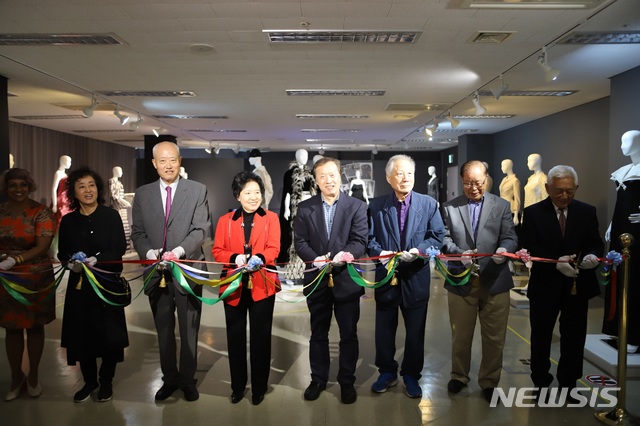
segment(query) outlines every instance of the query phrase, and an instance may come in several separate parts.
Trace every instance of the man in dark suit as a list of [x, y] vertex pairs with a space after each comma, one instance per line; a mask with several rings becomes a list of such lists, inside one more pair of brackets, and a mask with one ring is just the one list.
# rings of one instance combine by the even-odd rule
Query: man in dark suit
[[554, 377], [549, 372], [551, 365], [549, 358], [555, 323], [560, 313], [560, 357], [556, 375], [560, 388], [576, 388], [576, 381], [581, 378], [583, 371], [583, 357], [587, 328], [588, 300], [600, 294], [595, 268], [599, 264], [597, 257], [602, 255], [604, 247], [600, 234], [595, 207], [574, 199], [578, 184], [578, 177], [573, 167], [560, 165], [549, 170], [546, 189], [550, 197], [525, 209], [521, 237], [522, 247], [530, 252], [531, 256], [549, 259], [559, 259], [557, 263], [534, 262], [531, 271], [527, 295], [530, 301], [531, 347], [531, 377], [535, 387], [544, 388], [551, 386]]
[[[160, 176], [159, 180], [136, 189], [132, 211], [133, 221], [131, 239], [140, 259], [156, 260], [160, 258], [169, 260], [174, 259], [204, 260], [202, 245], [210, 229], [206, 187], [198, 182], [178, 178], [181, 159], [177, 145], [171, 142], [161, 142], [154, 146], [152, 163]], [[197, 345], [201, 311], [201, 301], [186, 292], [178, 283], [173, 281], [169, 272], [156, 270], [144, 291], [148, 295], [157, 331], [164, 385], [156, 392], [155, 401], [167, 400], [177, 389], [182, 388], [186, 400], [193, 401], [200, 397], [194, 380], [197, 364]], [[175, 326], [175, 316], [176, 310], [180, 332], [180, 365], [177, 365]], [[189, 285], [195, 294], [202, 296], [202, 287], [188, 280]], [[165, 288], [160, 285], [162, 274], [167, 282]], [[203, 265], [195, 263], [197, 269]], [[170, 214], [165, 216], [167, 209]]]
[[345, 263], [364, 254], [367, 240], [367, 220], [365, 203], [340, 192], [341, 177], [340, 162], [334, 158], [324, 157], [314, 164], [314, 176], [321, 193], [300, 203], [294, 223], [294, 240], [296, 252], [304, 262], [311, 262], [320, 270], [330, 261], [331, 265], [321, 281], [309, 285], [319, 272], [316, 268], [306, 272], [304, 278], [305, 286], [304, 290], [310, 315], [311, 332], [309, 353], [312, 381], [303, 394], [306, 400], [316, 400], [325, 388], [328, 380], [330, 361], [328, 336], [333, 312], [340, 331], [339, 369], [337, 379], [341, 387], [341, 401], [346, 404], [354, 403], [358, 397], [354, 386], [356, 365], [359, 355], [357, 324], [360, 314], [360, 296], [364, 294], [364, 288], [359, 286], [350, 278]]
[[[371, 257], [382, 256], [381, 261], [384, 265], [390, 260], [390, 256], [401, 252], [394, 279], [375, 290], [376, 309], [375, 332], [376, 362], [380, 375], [370, 390], [381, 394], [397, 383], [398, 363], [395, 359], [396, 347], [395, 342], [398, 323], [398, 308], [402, 312], [406, 333], [403, 359], [400, 371], [407, 395], [412, 398], [422, 397], [422, 389], [418, 383], [424, 363], [424, 341], [430, 282], [429, 259], [418, 258], [417, 254], [425, 254], [430, 247], [439, 250], [443, 241], [444, 227], [435, 199], [429, 196], [413, 192], [415, 163], [411, 157], [404, 155], [395, 155], [389, 159], [385, 169], [387, 181], [393, 189], [393, 193], [373, 199], [370, 204], [370, 218], [368, 252]], [[376, 269], [376, 282], [381, 280], [388, 274], [384, 266]]]
[[445, 288], [449, 291], [448, 303], [452, 337], [452, 365], [451, 378], [447, 386], [449, 392], [458, 393], [468, 384], [471, 358], [471, 352], [476, 319], [480, 320], [482, 343], [482, 358], [477, 380], [484, 398], [490, 402], [501, 375], [503, 354], [510, 304], [509, 290], [513, 287], [513, 280], [505, 257], [498, 255], [503, 252], [516, 252], [517, 242], [510, 205], [507, 201], [486, 191], [487, 168], [481, 161], [468, 161], [461, 166], [460, 173], [464, 194], [444, 204], [443, 208], [446, 231], [442, 252], [450, 254], [495, 253], [493, 257], [483, 257], [474, 262], [470, 256], [461, 258], [461, 262], [450, 262], [450, 269], [456, 272], [473, 266], [473, 274], [467, 284], [458, 287], [445, 282]]

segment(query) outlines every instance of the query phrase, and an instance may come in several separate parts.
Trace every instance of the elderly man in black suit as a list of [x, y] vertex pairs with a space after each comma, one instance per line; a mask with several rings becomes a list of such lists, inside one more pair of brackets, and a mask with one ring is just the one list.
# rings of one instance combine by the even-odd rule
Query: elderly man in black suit
[[558, 165], [549, 170], [546, 189], [550, 197], [525, 209], [521, 237], [522, 247], [528, 250], [532, 256], [558, 260], [557, 263], [534, 262], [531, 272], [527, 295], [530, 301], [531, 346], [531, 377], [535, 387], [544, 388], [551, 386], [554, 377], [550, 372], [550, 350], [555, 323], [560, 314], [560, 357], [556, 375], [560, 388], [576, 388], [576, 381], [581, 378], [583, 370], [583, 357], [587, 326], [588, 300], [600, 293], [595, 270], [598, 263], [597, 257], [602, 255], [604, 246], [599, 230], [595, 207], [574, 199], [578, 186], [578, 177], [572, 166]]
[[[509, 291], [514, 284], [505, 256], [499, 256], [504, 252], [514, 252], [517, 248], [517, 242], [510, 205], [507, 201], [486, 191], [487, 169], [482, 162], [473, 160], [462, 164], [460, 171], [464, 194], [444, 204], [443, 208], [446, 231], [442, 251], [451, 254], [496, 253], [491, 257], [480, 258], [474, 264], [474, 274], [466, 285], [456, 286], [446, 283], [452, 338], [452, 362], [451, 379], [448, 383], [448, 392], [459, 393], [471, 381], [469, 376], [473, 336], [476, 322], [479, 318], [482, 341], [482, 358], [478, 375], [478, 381], [484, 398], [490, 403], [501, 376], [502, 362], [510, 304]], [[467, 260], [463, 255], [461, 259], [466, 268], [472, 265], [471, 255]]]
[[[314, 164], [314, 177], [321, 193], [300, 203], [294, 223], [294, 240], [296, 252], [304, 262], [311, 262], [320, 269], [330, 260], [332, 271], [325, 273], [322, 280], [304, 288], [310, 315], [311, 335], [309, 353], [312, 380], [304, 393], [304, 399], [311, 401], [317, 399], [326, 386], [329, 377], [330, 359], [328, 336], [333, 313], [340, 331], [338, 382], [341, 388], [341, 400], [345, 405], [356, 402], [357, 394], [354, 386], [356, 365], [359, 355], [359, 347], [357, 335], [357, 324], [360, 314], [360, 296], [364, 294], [364, 288], [359, 286], [350, 278], [345, 262], [361, 257], [365, 251], [367, 239], [367, 224], [366, 203], [340, 192], [341, 176], [340, 161], [329, 157], [323, 157]], [[306, 271], [304, 280], [307, 285], [318, 275], [318, 270]], [[333, 287], [329, 284], [332, 275]]]
[[[160, 258], [173, 259], [204, 260], [202, 246], [210, 227], [206, 187], [196, 181], [179, 178], [181, 159], [178, 146], [171, 142], [161, 142], [154, 146], [152, 162], [161, 179], [136, 189], [132, 211], [133, 221], [131, 239], [140, 259], [156, 260]], [[201, 301], [188, 293], [172, 279], [169, 271], [156, 271], [144, 290], [148, 296], [157, 331], [164, 385], [156, 392], [155, 401], [167, 400], [176, 390], [181, 388], [187, 401], [195, 401], [200, 397], [194, 380], [197, 364], [197, 345], [201, 311]], [[176, 311], [180, 333], [180, 360], [178, 365], [176, 350], [175, 321]], [[195, 294], [202, 296], [202, 287], [189, 280], [189, 285]], [[159, 285], [163, 274], [166, 280], [166, 287]], [[194, 263], [193, 267], [200, 268], [202, 264]]]

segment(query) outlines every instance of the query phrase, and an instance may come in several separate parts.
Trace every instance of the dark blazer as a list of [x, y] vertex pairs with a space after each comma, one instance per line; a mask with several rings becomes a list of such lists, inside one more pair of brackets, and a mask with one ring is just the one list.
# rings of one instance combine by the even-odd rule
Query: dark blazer
[[[574, 199], [567, 208], [567, 218], [564, 237], [562, 236], [559, 223], [552, 200], [548, 198], [528, 207], [524, 211], [521, 235], [521, 246], [530, 252], [531, 256], [552, 259], [557, 259], [562, 256], [575, 254], [581, 258], [588, 254], [593, 254], [598, 257], [602, 256], [604, 249], [604, 245], [599, 232], [599, 227], [595, 207]], [[567, 277], [556, 269], [556, 263], [533, 262], [527, 294], [530, 299], [538, 297], [546, 298], [553, 297], [571, 289], [574, 279]], [[599, 286], [595, 272], [597, 268], [589, 270], [581, 269], [576, 279], [577, 295], [588, 299], [600, 294]]]
[[[477, 236], [475, 241], [470, 217], [467, 197], [463, 195], [443, 204], [444, 219], [446, 224], [446, 233], [442, 250], [445, 254], [460, 254], [466, 250], [477, 249], [477, 253], [488, 254], [493, 253], [500, 247], [504, 247], [508, 252], [513, 253], [517, 250], [518, 244], [512, 217], [510, 203], [493, 194], [485, 193], [483, 204], [479, 220]], [[490, 257], [482, 257], [478, 259], [480, 283], [492, 294], [502, 293], [510, 289], [514, 286], [512, 277], [507, 262], [500, 264], [495, 263]], [[470, 290], [469, 285], [459, 286], [453, 286], [445, 282], [445, 289], [461, 296], [466, 296]]]
[[[317, 195], [300, 203], [294, 223], [294, 240], [296, 252], [301, 259], [307, 263], [306, 269], [312, 268], [311, 262], [317, 257], [330, 253], [331, 258], [340, 251], [350, 252], [357, 260], [365, 253], [367, 239], [367, 225], [366, 204], [362, 201], [349, 196], [344, 193], [340, 193], [337, 203], [335, 215], [330, 237], [327, 237], [321, 194]], [[333, 294], [336, 300], [346, 300], [360, 297], [364, 292], [364, 288], [353, 282], [348, 273], [346, 265], [333, 267], [332, 273], [334, 281]], [[327, 290], [328, 278], [328, 273], [315, 289], [315, 285], [304, 288], [304, 294], [308, 295], [313, 289], [310, 299], [321, 296], [323, 292]], [[304, 274], [305, 285], [311, 282], [318, 274], [318, 270], [314, 269]]]
[[[193, 180], [179, 179], [172, 202], [170, 215], [167, 227], [166, 247], [168, 251], [180, 246], [185, 250], [185, 258], [191, 260], [204, 260], [202, 245], [210, 232], [209, 212], [206, 186]], [[131, 239], [140, 259], [146, 259], [147, 252], [152, 249], [156, 250], [162, 247], [164, 228], [164, 209], [162, 203], [160, 182], [158, 180], [141, 187], [136, 190], [132, 208], [133, 224], [131, 230]], [[150, 293], [160, 280], [160, 274], [156, 271], [145, 290], [146, 295]], [[202, 268], [203, 264], [194, 263], [194, 268]], [[193, 289], [196, 284], [189, 281]], [[182, 288], [178, 286], [179, 291], [183, 292]]]
[[[406, 225], [406, 242], [402, 247], [398, 219], [398, 215], [395, 203], [396, 198], [394, 193], [376, 198], [370, 201], [369, 210], [370, 218], [368, 252], [371, 257], [379, 256], [381, 251], [387, 250], [397, 252], [417, 248], [423, 255], [430, 246], [439, 250], [442, 244], [445, 230], [442, 219], [437, 207], [437, 203], [432, 197], [418, 193], [412, 192], [410, 205]], [[396, 300], [400, 291], [404, 307], [411, 307], [424, 302], [429, 299], [430, 275], [429, 260], [418, 259], [412, 262], [399, 262], [396, 271], [396, 276], [399, 282], [398, 286], [385, 285], [375, 290], [376, 302], [391, 303]], [[387, 272], [385, 268], [379, 266], [376, 270], [376, 281], [383, 279]]]

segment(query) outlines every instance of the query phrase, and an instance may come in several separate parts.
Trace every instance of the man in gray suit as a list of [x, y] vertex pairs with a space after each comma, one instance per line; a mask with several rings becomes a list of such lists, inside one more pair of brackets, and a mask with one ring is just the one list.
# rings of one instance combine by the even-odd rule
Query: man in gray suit
[[[133, 221], [131, 239], [140, 259], [156, 260], [161, 259], [171, 260], [175, 259], [204, 260], [202, 245], [210, 229], [206, 187], [198, 182], [179, 178], [181, 159], [178, 146], [171, 142], [161, 142], [154, 146], [152, 162], [160, 177], [158, 181], [142, 186], [136, 190], [132, 211]], [[194, 380], [197, 364], [197, 345], [201, 311], [201, 301], [189, 294], [173, 280], [169, 271], [155, 271], [144, 292], [148, 295], [157, 331], [164, 385], [156, 393], [155, 400], [162, 401], [171, 396], [177, 389], [182, 388], [186, 401], [195, 401], [200, 397]], [[180, 365], [177, 364], [175, 325], [176, 311], [180, 330]], [[189, 285], [195, 294], [202, 296], [202, 287], [188, 280]], [[163, 275], [167, 284], [163, 287], [160, 283]], [[196, 263], [194, 267], [202, 267]]]
[[517, 248], [517, 241], [509, 202], [486, 192], [487, 167], [480, 161], [468, 161], [462, 165], [460, 172], [464, 194], [444, 204], [443, 208], [446, 230], [442, 252], [450, 254], [494, 253], [493, 257], [481, 257], [476, 261], [470, 256], [461, 256], [461, 262], [450, 262], [450, 268], [457, 264], [460, 269], [473, 267], [473, 275], [467, 284], [458, 287], [445, 282], [445, 288], [449, 291], [448, 300], [452, 337], [452, 364], [451, 379], [448, 384], [448, 392], [457, 393], [468, 385], [472, 344], [476, 318], [480, 320], [482, 343], [482, 359], [478, 376], [478, 381], [484, 398], [490, 403], [495, 388], [499, 383], [502, 366], [502, 360], [510, 303], [509, 291], [513, 286], [513, 280], [505, 257], [498, 254], [506, 252], [514, 252]]

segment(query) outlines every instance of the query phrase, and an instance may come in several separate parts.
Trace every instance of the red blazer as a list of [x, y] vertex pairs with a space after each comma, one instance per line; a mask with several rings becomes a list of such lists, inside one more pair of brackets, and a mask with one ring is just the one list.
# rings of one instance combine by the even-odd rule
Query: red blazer
[[[217, 262], [231, 264], [223, 269], [223, 273], [231, 271], [234, 266], [235, 256], [244, 253], [245, 238], [242, 223], [242, 210], [238, 209], [220, 217], [217, 224], [212, 251], [212, 255]], [[249, 243], [252, 247], [252, 254], [261, 255], [266, 265], [274, 265], [280, 250], [280, 232], [279, 218], [275, 213], [258, 208], [254, 216], [254, 220]], [[277, 273], [269, 272], [262, 269], [251, 273], [253, 288], [251, 292], [254, 301], [258, 301], [274, 295], [281, 290]], [[233, 306], [238, 306], [242, 290], [241, 287], [223, 301]], [[220, 295], [229, 286], [220, 286]]]

